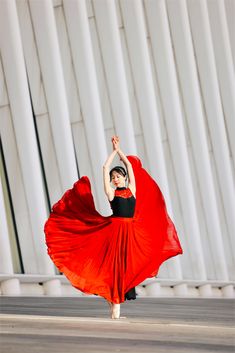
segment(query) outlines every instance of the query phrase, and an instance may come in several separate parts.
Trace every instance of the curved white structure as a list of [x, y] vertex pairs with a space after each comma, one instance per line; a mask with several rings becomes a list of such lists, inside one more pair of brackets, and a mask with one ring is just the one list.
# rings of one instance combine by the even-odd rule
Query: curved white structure
[[46, 252], [43, 229], [50, 208], [81, 175], [89, 175], [97, 209], [106, 216], [111, 212], [103, 191], [102, 166], [111, 150], [110, 138], [114, 133], [120, 136], [124, 153], [140, 155], [144, 166], [158, 183], [164, 195], [169, 213], [178, 231], [184, 254], [168, 261], [162, 265], [157, 279], [146, 279], [137, 289], [140, 296], [210, 296], [233, 297], [235, 276], [235, 193], [234, 189], [235, 125], [234, 21], [235, 7], [232, 0], [134, 0], [1, 0], [0, 5], [0, 131], [1, 135], [0, 164], [1, 183], [0, 188], [0, 294], [5, 295], [83, 295], [70, 286], [66, 279], [57, 273]]

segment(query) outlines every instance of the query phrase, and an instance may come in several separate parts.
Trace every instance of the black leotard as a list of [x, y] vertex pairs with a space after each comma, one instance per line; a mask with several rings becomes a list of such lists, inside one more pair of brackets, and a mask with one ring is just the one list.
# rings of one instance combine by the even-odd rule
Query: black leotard
[[111, 201], [110, 202], [113, 213], [113, 216], [122, 217], [132, 218], [134, 215], [136, 199], [135, 198], [131, 192], [129, 188], [123, 187], [117, 187], [115, 191], [115, 195], [113, 200]]

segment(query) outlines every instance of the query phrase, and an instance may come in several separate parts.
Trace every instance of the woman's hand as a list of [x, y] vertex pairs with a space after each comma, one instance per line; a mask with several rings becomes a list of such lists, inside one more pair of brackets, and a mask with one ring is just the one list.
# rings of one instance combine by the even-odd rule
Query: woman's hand
[[115, 151], [119, 150], [120, 146], [119, 148], [119, 137], [114, 135], [112, 138], [113, 150], [117, 150]]

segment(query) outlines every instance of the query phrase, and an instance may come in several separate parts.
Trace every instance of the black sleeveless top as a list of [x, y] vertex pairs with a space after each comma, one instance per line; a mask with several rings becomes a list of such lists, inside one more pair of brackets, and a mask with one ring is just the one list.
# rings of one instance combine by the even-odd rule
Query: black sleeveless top
[[130, 189], [125, 187], [117, 187], [115, 191], [114, 198], [111, 202], [110, 200], [111, 207], [113, 212], [113, 216], [120, 217], [124, 217], [131, 218], [134, 216], [135, 206], [136, 200], [132, 193]]

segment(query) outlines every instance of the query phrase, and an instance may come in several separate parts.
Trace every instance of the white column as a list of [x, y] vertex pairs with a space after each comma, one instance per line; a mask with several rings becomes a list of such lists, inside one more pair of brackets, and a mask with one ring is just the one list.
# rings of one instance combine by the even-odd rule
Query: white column
[[[148, 49], [146, 41], [142, 6], [140, 0], [132, 1], [125, 1], [120, 1], [129, 51], [131, 63], [133, 70], [133, 75], [139, 107], [144, 137], [146, 144], [145, 146], [149, 163], [152, 176], [157, 180], [158, 180], [162, 190], [167, 199], [170, 200], [167, 179], [166, 167], [165, 165], [160, 126], [158, 112], [156, 104], [154, 88], [151, 69], [150, 60], [148, 53]], [[168, 204], [170, 208], [169, 201]]]
[[0, 233], [0, 273], [9, 274], [13, 274], [14, 271], [13, 268], [12, 258], [10, 244], [8, 228], [7, 223], [7, 219], [5, 209], [5, 208], [2, 185], [1, 180], [0, 181]]
[[224, 297], [234, 298], [235, 297], [234, 288], [233, 284], [230, 284], [223, 286], [221, 290], [222, 292], [223, 297]]
[[14, 296], [22, 294], [21, 293], [21, 291], [19, 279], [15, 278], [9, 278], [11, 279], [4, 280], [0, 282], [1, 292], [2, 295]]
[[235, 20], [234, 22], [235, 14], [235, 1], [233, 0], [224, 0], [223, 2], [225, 6], [226, 10], [226, 15], [228, 27], [229, 32], [231, 49], [232, 53], [234, 67], [235, 65]]
[[211, 297], [213, 296], [211, 284], [207, 283], [206, 284], [200, 285], [199, 288], [199, 295], [203, 297]]
[[[166, 180], [165, 167], [160, 134], [159, 117], [158, 117], [151, 71], [151, 67], [146, 40], [142, 8], [140, 1], [121, 1], [122, 9], [128, 42], [136, 84], [136, 90], [140, 104], [140, 108], [145, 139], [147, 142], [148, 154], [152, 167], [157, 165], [161, 172], [160, 179], [163, 186]], [[205, 266], [202, 254], [202, 248], [200, 238], [198, 221], [196, 211], [194, 195], [191, 179], [184, 132], [182, 122], [179, 116], [173, 114], [172, 122], [168, 122], [168, 126], [170, 141], [174, 155], [176, 175], [183, 207], [183, 214], [186, 233], [186, 237], [190, 237], [188, 244], [190, 250], [193, 267], [193, 276], [196, 278], [206, 279], [206, 275]], [[169, 200], [168, 193], [166, 193], [167, 200]]]
[[[235, 193], [231, 166], [227, 139], [226, 134], [221, 98], [217, 75], [214, 55], [210, 30], [207, 6], [206, 2], [200, 0], [196, 2], [191, 0], [188, 0], [191, 26], [200, 76], [201, 87], [204, 95], [204, 102], [209, 126], [214, 155], [216, 166], [216, 171], [218, 176], [225, 214], [230, 238], [226, 240], [229, 242], [229, 247], [234, 260], [235, 258], [235, 244], [234, 240], [235, 228], [235, 219], [234, 215], [235, 205]], [[201, 26], [197, 26], [199, 22]]]
[[188, 294], [188, 288], [187, 283], [180, 283], [176, 285], [175, 285], [173, 289], [174, 289], [174, 295], [177, 296], [187, 296]]
[[128, 90], [125, 71], [119, 32], [116, 10], [114, 1], [106, 0], [93, 1], [94, 6], [96, 22], [98, 26], [99, 37], [102, 50], [102, 55], [104, 62], [107, 82], [109, 89], [112, 108], [116, 132], [121, 138], [122, 144], [121, 142], [122, 147], [126, 154], [136, 154], [136, 147], [134, 137], [134, 131], [131, 114], [131, 110], [129, 100]]
[[59, 279], [52, 279], [43, 283], [43, 288], [45, 295], [57, 296], [61, 296], [62, 292], [61, 283]]
[[95, 64], [93, 54], [88, 22], [88, 18], [85, 1], [83, 0], [77, 0], [75, 1], [63, 1], [64, 8], [69, 37], [71, 46], [72, 54], [76, 77], [79, 88], [80, 97], [83, 114], [85, 130], [89, 148], [94, 178], [97, 186], [96, 190], [97, 192], [99, 208], [102, 212], [110, 212], [110, 208], [103, 190], [102, 168], [108, 156], [106, 147], [104, 129], [100, 102], [99, 98], [98, 87], [95, 69]]
[[[161, 135], [161, 130], [155, 98], [154, 86], [152, 76], [150, 60], [148, 53], [148, 48], [146, 40], [143, 13], [143, 9], [140, 1], [120, 1], [126, 33], [130, 57], [133, 70], [134, 81], [136, 89], [136, 92], [139, 103], [139, 108], [140, 112], [146, 151], [149, 163], [151, 175], [158, 183], [166, 200], [167, 209], [172, 219], [173, 219], [172, 203], [170, 198], [168, 182]], [[168, 275], [169, 277], [181, 279], [182, 275], [179, 258], [171, 259], [163, 265], [168, 271]]]
[[215, 55], [218, 77], [220, 85], [220, 91], [223, 102], [223, 108], [227, 124], [227, 132], [229, 136], [233, 161], [235, 164], [235, 134], [234, 136], [235, 128], [235, 77], [234, 68], [227, 24], [226, 17], [224, 1], [219, 0], [207, 1], [210, 19], [211, 32], [213, 40], [213, 47]]
[[147, 284], [145, 288], [146, 294], [148, 296], [153, 297], [157, 297], [161, 296], [161, 287], [160, 283], [156, 282], [158, 281], [154, 281], [151, 283]]
[[38, 273], [47, 274], [54, 273], [53, 265], [47, 254], [44, 238], [43, 226], [47, 217], [47, 211], [45, 202], [40, 163], [39, 158], [34, 127], [30, 100], [27, 83], [27, 78], [25, 70], [23, 53], [21, 44], [19, 26], [16, 9], [15, 1], [1, 0], [0, 23], [0, 38], [1, 52], [7, 87], [11, 109], [19, 155], [29, 211], [33, 237], [35, 248]]
[[[185, 16], [181, 16], [186, 12], [176, 13], [178, 24], [178, 32], [174, 31], [174, 41], [179, 73], [181, 81], [181, 87], [184, 99], [184, 104], [188, 120], [191, 140], [201, 189], [208, 230], [209, 242], [213, 259], [213, 263], [216, 268], [216, 278], [221, 280], [228, 278], [223, 246], [221, 227], [220, 227], [218, 210], [216, 206], [216, 197], [213, 185], [213, 178], [211, 169], [202, 109], [201, 105], [192, 46], [191, 42], [189, 25]], [[183, 117], [180, 100], [171, 42], [165, 4], [164, 0], [156, 2], [152, 1], [148, 2], [147, 10], [148, 10], [149, 21], [154, 53], [162, 98], [169, 135], [176, 164], [175, 168], [179, 167], [177, 175], [181, 174], [188, 162], [185, 160], [179, 163], [179, 156], [184, 157], [179, 152], [180, 144], [183, 144], [183, 140], [178, 133], [176, 134], [178, 121], [179, 130], [183, 130]], [[169, 95], [171, 98], [171, 104], [169, 104]], [[160, 53], [158, 48], [161, 48]], [[204, 251], [204, 258], [206, 254]]]
[[71, 187], [78, 178], [70, 121], [66, 97], [66, 93], [59, 48], [58, 40], [56, 30], [56, 26], [52, 1], [44, 0], [29, 0], [30, 8], [34, 27], [40, 62], [49, 111], [49, 112], [58, 164], [63, 188], [65, 190]]

